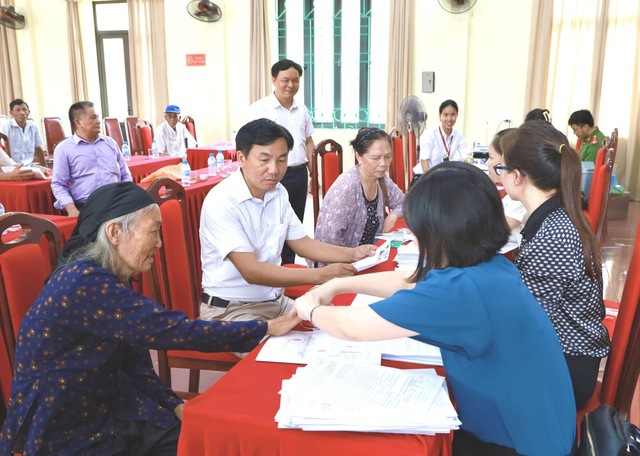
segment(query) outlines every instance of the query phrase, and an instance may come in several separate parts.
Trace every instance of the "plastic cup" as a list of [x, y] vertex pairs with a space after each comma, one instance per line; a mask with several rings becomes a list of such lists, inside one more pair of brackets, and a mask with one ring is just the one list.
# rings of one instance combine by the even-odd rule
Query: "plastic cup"
[[198, 171], [190, 171], [190, 182], [192, 183], [196, 183], [198, 179]]

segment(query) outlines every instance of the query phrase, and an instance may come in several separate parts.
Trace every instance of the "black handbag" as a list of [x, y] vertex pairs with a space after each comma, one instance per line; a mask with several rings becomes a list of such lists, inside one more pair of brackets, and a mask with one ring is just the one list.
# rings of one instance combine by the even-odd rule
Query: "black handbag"
[[581, 432], [581, 439], [575, 456], [624, 456], [629, 455], [640, 456], [640, 429], [627, 421], [620, 419], [615, 408], [602, 403], [595, 411], [586, 414], [580, 426]]

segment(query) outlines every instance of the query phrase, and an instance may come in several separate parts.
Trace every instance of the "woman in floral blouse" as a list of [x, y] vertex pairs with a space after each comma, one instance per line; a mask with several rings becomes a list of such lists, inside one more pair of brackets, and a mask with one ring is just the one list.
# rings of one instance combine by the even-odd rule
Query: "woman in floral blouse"
[[391, 144], [390, 138], [383, 130], [376, 128], [361, 128], [351, 144], [356, 154], [358, 165], [341, 174], [328, 191], [321, 207], [315, 232], [315, 239], [321, 242], [348, 247], [356, 247], [360, 245], [374, 243], [374, 236], [381, 232], [388, 232], [392, 230], [397, 220], [402, 214], [402, 204], [405, 196], [398, 187], [386, 174], [392, 159]]

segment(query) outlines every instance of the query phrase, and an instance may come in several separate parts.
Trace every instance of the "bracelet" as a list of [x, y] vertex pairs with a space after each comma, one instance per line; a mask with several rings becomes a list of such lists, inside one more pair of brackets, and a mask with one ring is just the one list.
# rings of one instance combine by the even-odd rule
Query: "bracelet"
[[313, 314], [316, 309], [323, 306], [319, 305], [316, 305], [310, 312], [309, 316], [309, 320], [315, 327], [315, 325], [313, 321]]

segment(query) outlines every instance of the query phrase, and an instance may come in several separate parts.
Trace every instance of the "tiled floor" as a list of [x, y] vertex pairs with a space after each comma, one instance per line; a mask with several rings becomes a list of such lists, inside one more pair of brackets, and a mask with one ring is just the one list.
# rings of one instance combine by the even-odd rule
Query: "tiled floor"
[[[631, 202], [629, 206], [628, 215], [625, 220], [612, 220], [607, 223], [607, 230], [602, 249], [603, 278], [604, 282], [604, 298], [619, 301], [621, 297], [633, 248], [637, 228], [640, 217], [640, 202]], [[172, 381], [174, 389], [183, 391], [187, 390], [188, 378], [188, 371], [183, 369], [172, 369]], [[205, 390], [221, 377], [225, 373], [204, 371], [201, 373], [200, 386], [200, 392]], [[312, 203], [311, 198], [309, 198], [305, 215], [305, 227], [309, 236], [313, 234], [312, 222], [313, 218]], [[636, 396], [631, 415], [631, 421], [636, 424], [640, 424], [640, 390], [637, 390]], [[157, 369], [156, 353], [152, 350], [152, 356]]]

